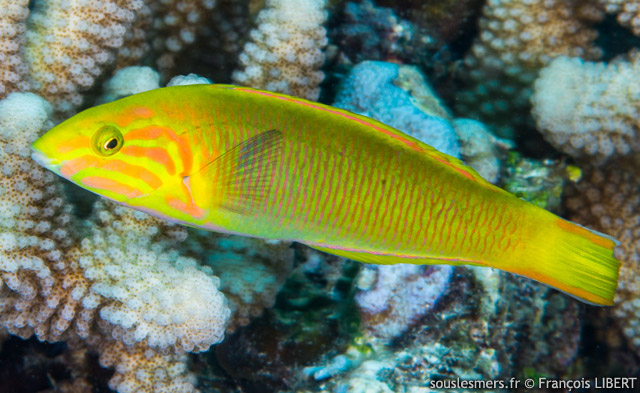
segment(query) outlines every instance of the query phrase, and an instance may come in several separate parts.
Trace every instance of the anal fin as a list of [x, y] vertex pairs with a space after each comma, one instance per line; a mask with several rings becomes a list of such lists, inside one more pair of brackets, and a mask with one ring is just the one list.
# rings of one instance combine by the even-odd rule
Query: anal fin
[[363, 251], [355, 251], [336, 248], [322, 247], [305, 243], [310, 247], [320, 251], [350, 259], [356, 261], [365, 263], [390, 265], [391, 264], [403, 264], [434, 265], [444, 264], [451, 265], [467, 265], [486, 266], [487, 264], [480, 261], [446, 257], [420, 257], [385, 254], [374, 253]]

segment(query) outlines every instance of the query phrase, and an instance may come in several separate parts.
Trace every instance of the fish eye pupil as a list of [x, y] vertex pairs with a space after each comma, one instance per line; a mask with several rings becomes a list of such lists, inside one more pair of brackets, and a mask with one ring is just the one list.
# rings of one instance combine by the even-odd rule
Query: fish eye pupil
[[111, 150], [117, 147], [118, 143], [118, 140], [115, 138], [111, 138], [104, 146], [106, 150]]

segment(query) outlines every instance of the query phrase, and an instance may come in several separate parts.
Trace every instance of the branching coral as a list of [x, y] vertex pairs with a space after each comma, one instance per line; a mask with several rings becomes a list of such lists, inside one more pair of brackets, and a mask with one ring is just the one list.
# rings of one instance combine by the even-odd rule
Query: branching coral
[[343, 16], [344, 20], [332, 35], [332, 41], [335, 41], [342, 50], [340, 54], [353, 63], [358, 63], [365, 60], [379, 60], [384, 61], [398, 59], [405, 59], [409, 62], [413, 55], [411, 46], [417, 33], [410, 23], [399, 18], [391, 9], [378, 7], [370, 0], [359, 2], [348, 2], [344, 7]]
[[[176, 363], [179, 358], [156, 355], [154, 349], [180, 353], [205, 350], [222, 339], [230, 311], [218, 289], [219, 281], [208, 268], [199, 266], [195, 260], [182, 256], [171, 248], [187, 237], [185, 230], [124, 208], [100, 205], [95, 208], [94, 217], [83, 225], [74, 220], [50, 173], [46, 172], [31, 160], [29, 145], [47, 125], [51, 107], [42, 99], [32, 94], [14, 93], [0, 103], [3, 164], [0, 182], [2, 186], [2, 234], [0, 238], [0, 275], [2, 282], [0, 308], [0, 322], [9, 332], [25, 337], [35, 334], [40, 340], [56, 341], [67, 338], [80, 337], [95, 348], [119, 342], [132, 347], [131, 353], [145, 354], [151, 361], [150, 367], [157, 368], [163, 359]], [[123, 365], [116, 367], [115, 386], [128, 378], [117, 370], [131, 370]], [[143, 369], [139, 368], [134, 375], [138, 378]]]
[[212, 21], [213, 10], [216, 5], [216, 0], [194, 0], [180, 1], [164, 0], [150, 3], [151, 13], [153, 17], [152, 29], [150, 33], [153, 49], [157, 54], [157, 64], [160, 72], [167, 76], [169, 71], [174, 71], [180, 54], [184, 53], [185, 48], [193, 44], [197, 37], [198, 30]]
[[277, 292], [281, 288], [292, 269], [293, 253], [289, 242], [274, 241], [268, 242], [262, 240], [237, 236], [230, 236], [196, 230], [192, 230], [189, 234], [189, 238], [184, 248], [190, 254], [195, 255], [220, 278], [221, 284], [220, 289], [225, 295], [232, 311], [232, 315], [228, 327], [229, 332], [240, 326], [248, 324], [251, 319], [260, 315], [265, 308], [273, 307]]
[[603, 12], [591, 2], [572, 0], [490, 0], [485, 6], [479, 23], [480, 33], [465, 61], [465, 77], [470, 88], [458, 96], [458, 110], [466, 116], [477, 116], [498, 127], [498, 131], [501, 136], [513, 136], [513, 127], [514, 111], [519, 111], [525, 119], [531, 92], [531, 85], [539, 69], [555, 57], [562, 55], [581, 57], [587, 59], [597, 59], [601, 51], [592, 44], [597, 33], [589, 26], [603, 17]]
[[605, 8], [607, 12], [617, 14], [618, 22], [623, 26], [630, 28], [635, 35], [640, 35], [640, 2], [637, 0], [598, 0], [599, 3]]
[[27, 69], [20, 55], [19, 51], [24, 42], [24, 34], [26, 30], [25, 22], [29, 13], [28, 4], [29, 0], [0, 0], [0, 100], [13, 91], [22, 91], [28, 89], [28, 84], [24, 79]]
[[63, 199], [57, 191], [54, 175], [45, 171], [30, 159], [30, 143], [37, 138], [38, 134], [49, 126], [50, 105], [40, 97], [27, 93], [13, 93], [0, 103], [0, 131], [2, 159], [0, 208], [2, 232], [0, 236], [0, 267], [1, 287], [0, 324], [12, 333], [27, 337], [34, 333], [43, 339], [57, 340], [66, 331], [74, 315], [73, 309], [78, 300], [78, 294], [87, 290], [81, 286], [71, 295], [77, 284], [75, 274], [76, 268], [65, 266], [64, 251], [73, 243], [68, 226], [71, 217]]
[[621, 156], [640, 151], [640, 80], [638, 76], [640, 69], [640, 53], [631, 53], [629, 62], [619, 59], [609, 64], [585, 62], [579, 59], [562, 57], [555, 59], [548, 67], [544, 68], [535, 84], [535, 93], [533, 97], [533, 114], [544, 137], [555, 147], [573, 157], [590, 157], [600, 162], [615, 156]]
[[219, 280], [211, 275], [211, 270], [198, 265], [194, 259], [184, 257], [173, 247], [187, 236], [185, 228], [172, 226], [149, 216], [123, 207], [107, 206], [97, 206], [95, 220], [89, 223], [90, 234], [68, 252], [68, 259], [78, 262], [84, 278], [90, 282], [90, 291], [82, 301], [84, 309], [99, 311], [100, 323], [107, 322], [100, 328], [115, 339], [129, 345], [144, 341], [148, 347], [165, 350], [174, 348], [179, 351], [203, 351], [221, 340], [230, 313], [223, 296], [218, 290]]
[[232, 74], [235, 83], [294, 95], [313, 100], [319, 97], [319, 85], [325, 76], [319, 69], [324, 61], [324, 55], [321, 50], [327, 43], [326, 32], [322, 25], [328, 16], [324, 8], [324, 0], [305, 0], [301, 1], [285, 0], [268, 0], [264, 9], [260, 11], [256, 19], [257, 28], [250, 33], [250, 38], [239, 58], [242, 68]]
[[72, 2], [67, 0], [36, 1], [33, 13], [29, 20], [29, 29], [26, 34], [25, 59], [29, 67], [29, 74], [33, 87], [45, 98], [51, 100], [58, 109], [68, 111], [79, 106], [82, 100], [81, 91], [91, 87], [106, 65], [114, 60], [116, 50], [122, 46], [125, 33], [135, 20], [135, 12], [143, 6], [143, 0], [127, 1], [94, 1]]

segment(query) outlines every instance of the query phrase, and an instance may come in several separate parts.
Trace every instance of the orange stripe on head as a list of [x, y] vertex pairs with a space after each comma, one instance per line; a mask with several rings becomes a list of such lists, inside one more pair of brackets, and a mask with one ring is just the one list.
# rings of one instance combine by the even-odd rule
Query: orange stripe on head
[[99, 176], [88, 176], [81, 180], [82, 184], [88, 187], [103, 190], [110, 191], [123, 196], [129, 199], [137, 197], [143, 195], [141, 191], [134, 187], [119, 182], [112, 179], [107, 178]]
[[192, 153], [190, 148], [191, 144], [187, 134], [179, 135], [171, 128], [152, 125], [145, 127], [129, 131], [125, 136], [125, 141], [144, 140], [152, 140], [164, 137], [176, 144], [184, 170], [183, 176], [189, 173], [192, 166]]
[[79, 136], [65, 141], [64, 144], [60, 144], [57, 148], [57, 152], [61, 154], [65, 154], [71, 151], [82, 148], [86, 148], [90, 147], [90, 138], [87, 136]]
[[127, 145], [121, 149], [120, 154], [136, 157], [143, 157], [148, 158], [162, 165], [166, 168], [169, 175], [175, 175], [175, 166], [171, 158], [165, 149], [158, 147], [147, 147], [131, 145]]
[[164, 134], [165, 132], [164, 128], [158, 126], [153, 125], [141, 128], [134, 129], [126, 133], [124, 137], [125, 141], [142, 140], [153, 140], [158, 138]]
[[155, 112], [151, 109], [147, 107], [143, 106], [133, 106], [126, 109], [119, 113], [113, 114], [113, 121], [121, 127], [125, 127], [134, 121], [140, 119], [147, 119], [155, 116]]
[[182, 212], [195, 218], [201, 218], [204, 214], [204, 210], [203, 210], [193, 203], [187, 204], [181, 200], [175, 197], [171, 196], [167, 196], [165, 200], [170, 207], [177, 210]]
[[94, 166], [101, 160], [93, 155], [84, 155], [65, 162], [60, 168], [61, 175], [67, 178], [71, 178], [75, 174], [84, 169]]
[[102, 166], [103, 169], [121, 173], [131, 177], [141, 179], [154, 189], [160, 187], [163, 183], [161, 179], [157, 175], [143, 167], [127, 163], [121, 160], [112, 159]]

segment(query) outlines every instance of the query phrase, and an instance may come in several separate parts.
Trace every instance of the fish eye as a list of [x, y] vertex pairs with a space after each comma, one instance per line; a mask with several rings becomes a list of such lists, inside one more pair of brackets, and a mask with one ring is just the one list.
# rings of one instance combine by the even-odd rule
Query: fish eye
[[92, 138], [92, 150], [97, 154], [104, 157], [110, 156], [118, 152], [122, 147], [124, 141], [121, 133], [115, 126], [103, 126], [95, 132]]
[[106, 151], [107, 150], [110, 150], [115, 149], [118, 145], [118, 141], [116, 137], [112, 138], [108, 141], [107, 142], [104, 147]]

